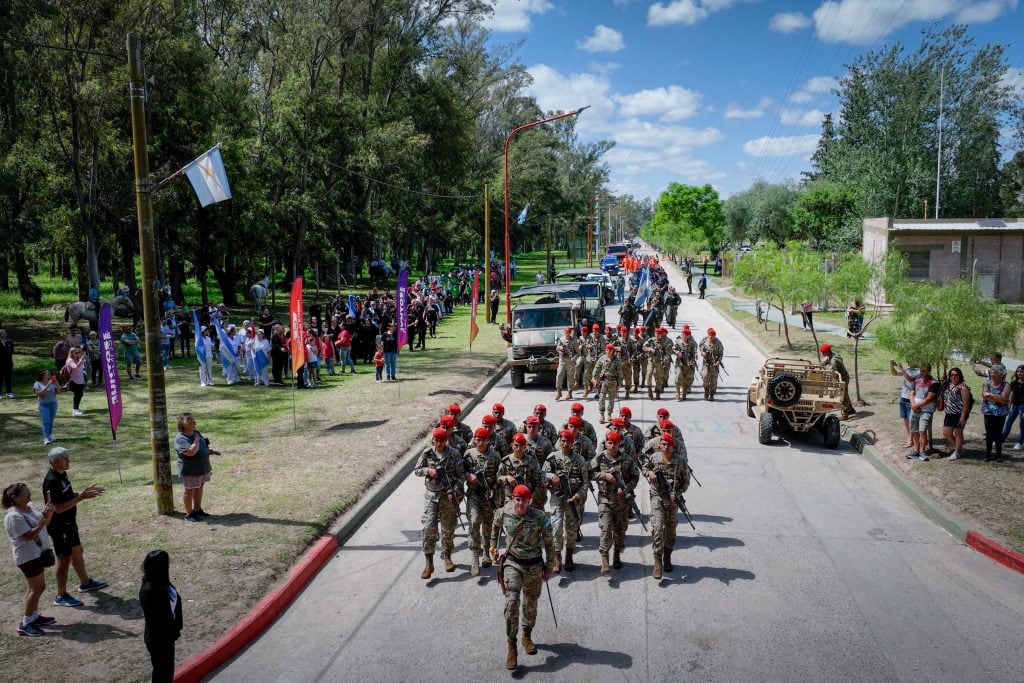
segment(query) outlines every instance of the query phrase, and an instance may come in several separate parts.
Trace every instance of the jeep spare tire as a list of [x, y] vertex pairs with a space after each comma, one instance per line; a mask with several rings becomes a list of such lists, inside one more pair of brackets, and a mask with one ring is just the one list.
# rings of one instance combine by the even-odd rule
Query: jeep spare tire
[[788, 407], [798, 402], [801, 396], [802, 392], [802, 385], [799, 377], [791, 373], [781, 373], [772, 377], [767, 384], [766, 392], [768, 397], [773, 405], [779, 407]]

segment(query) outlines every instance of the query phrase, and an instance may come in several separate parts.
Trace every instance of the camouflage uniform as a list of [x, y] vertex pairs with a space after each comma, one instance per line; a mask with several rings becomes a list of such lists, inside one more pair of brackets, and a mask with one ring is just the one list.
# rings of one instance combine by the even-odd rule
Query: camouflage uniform
[[454, 431], [448, 434], [448, 446], [456, 450], [461, 455], [465, 452], [469, 445], [465, 442], [457, 431]]
[[628, 399], [632, 388], [633, 376], [633, 357], [636, 347], [635, 342], [630, 336], [619, 336], [616, 340], [616, 353], [620, 360], [623, 385], [625, 389], [625, 398]]
[[611, 416], [615, 409], [615, 402], [618, 396], [618, 389], [621, 376], [621, 363], [614, 353], [610, 359], [607, 355], [602, 356], [596, 363], [594, 372], [596, 381], [602, 382], [598, 388], [598, 406], [602, 423], [605, 419], [605, 414]]
[[[454, 547], [454, 537], [458, 506], [461, 504], [465, 474], [464, 464], [462, 458], [455, 449], [446, 446], [444, 454], [438, 454], [433, 447], [425, 449], [418, 459], [414, 475], [425, 478], [424, 512], [422, 517], [423, 529], [423, 552], [430, 557], [434, 554], [439, 535], [438, 530], [439, 525], [442, 545], [442, 558], [450, 558]], [[448, 494], [439, 479], [428, 477], [428, 468], [445, 470], [455, 492]], [[449, 495], [455, 495], [453, 501]]]
[[[559, 451], [550, 454], [544, 463], [543, 469], [549, 482], [552, 474], [557, 474], [560, 480], [567, 479], [570, 498], [575, 497], [575, 501], [563, 500], [560, 492], [561, 488], [550, 485], [551, 518], [554, 531], [554, 546], [556, 555], [560, 555], [564, 546], [567, 553], [567, 562], [570, 562], [575, 546], [578, 531], [583, 514], [589, 477], [589, 463], [575, 451], [571, 450], [568, 457]], [[570, 505], [576, 510], [575, 514], [569, 509]]]
[[849, 393], [849, 373], [841, 356], [832, 351], [825, 360], [824, 365], [826, 369], [835, 371], [839, 374], [844, 383], [844, 393], [842, 407], [842, 416], [847, 417], [855, 412]]
[[537, 615], [537, 603], [541, 593], [545, 566], [541, 550], [543, 544], [543, 554], [547, 556], [547, 568], [553, 568], [554, 550], [550, 520], [544, 511], [530, 507], [523, 518], [515, 514], [514, 503], [510, 500], [495, 516], [490, 545], [495, 549], [498, 545], [500, 532], [504, 532], [507, 542], [512, 539], [502, 570], [506, 588], [504, 613], [506, 624], [506, 634], [511, 646], [518, 634], [521, 593], [525, 598], [522, 605], [522, 626], [527, 637], [535, 624]]
[[563, 385], [567, 387], [569, 398], [572, 398], [572, 393], [575, 387], [575, 382], [577, 371], [576, 365], [580, 351], [579, 341], [574, 336], [567, 339], [563, 337], [557, 341], [555, 349], [558, 360], [555, 385], [556, 391], [556, 400], [560, 399]]
[[[492, 494], [490, 498], [486, 498], [479, 487], [469, 486], [466, 499], [466, 510], [469, 521], [469, 543], [473, 556], [472, 570], [475, 576], [478, 572], [478, 563], [481, 550], [485, 551], [492, 529], [495, 510], [501, 508], [504, 499], [503, 490], [497, 479], [499, 465], [501, 456], [490, 446], [482, 453], [476, 448], [469, 449], [464, 456], [464, 465], [467, 471], [471, 472], [484, 481]], [[484, 566], [489, 566], [489, 560], [485, 554]]]
[[642, 429], [630, 421], [626, 426], [625, 431], [632, 439], [634, 446], [638, 450], [642, 447], [645, 441], [644, 435]]
[[[590, 466], [592, 480], [598, 482], [598, 519], [601, 532], [599, 546], [603, 573], [607, 569], [609, 549], [614, 551], [616, 569], [621, 565], [619, 557], [624, 547], [629, 513], [627, 497], [635, 488], [639, 479], [639, 470], [634, 460], [621, 454], [614, 460], [606, 453], [594, 458]], [[622, 496], [616, 493], [616, 484], [603, 480], [600, 475], [613, 471], [618, 472], [628, 490]]]
[[589, 338], [585, 347], [584, 368], [582, 380], [584, 389], [584, 396], [588, 396], [593, 389], [592, 384], [593, 375], [595, 366], [598, 360], [603, 353], [604, 346], [603, 339], [603, 335], [592, 333]]
[[647, 378], [646, 379], [649, 398], [660, 398], [660, 394], [663, 390], [667, 382], [667, 376], [666, 359], [671, 360], [672, 345], [666, 336], [656, 336], [646, 341], [643, 348], [644, 354], [648, 360]]
[[675, 360], [677, 372], [676, 379], [676, 386], [677, 400], [686, 398], [692, 386], [694, 378], [698, 349], [696, 341], [691, 337], [687, 338], [681, 335], [675, 342], [673, 346], [673, 356]]
[[[661, 578], [661, 569], [671, 571], [671, 556], [676, 538], [677, 516], [677, 508], [675, 500], [680, 499], [689, 486], [689, 474], [684, 456], [675, 455], [666, 463], [660, 452], [644, 463], [643, 472], [650, 486], [652, 548], [655, 566], [654, 577]], [[650, 476], [659, 472], [665, 483], [650, 481]], [[666, 488], [661, 490], [663, 484]]]
[[718, 383], [719, 366], [724, 355], [724, 348], [720, 340], [716, 336], [713, 340], [709, 337], [705, 337], [700, 343], [700, 349], [703, 359], [702, 369], [704, 390], [706, 399], [713, 399]]
[[[506, 418], [502, 418], [500, 422], [496, 426], [495, 424], [494, 434], [500, 437], [506, 446], [511, 443], [511, 439], [517, 431], [515, 424]], [[493, 442], [491, 445], [494, 446]]]
[[585, 327], [582, 330], [581, 335], [577, 340], [579, 354], [576, 360], [576, 366], [575, 387], [581, 389], [585, 389], [584, 380], [587, 357], [587, 349], [590, 344], [591, 334], [590, 336], [589, 328]]
[[[632, 370], [634, 379], [634, 392], [646, 385], [646, 379], [648, 363], [648, 358], [644, 350], [647, 338], [644, 332], [640, 332], [634, 342], [634, 346], [635, 352], [633, 358], [633, 366]], [[643, 330], [646, 328], [639, 328]]]
[[[544, 480], [539, 460], [531, 452], [526, 451], [522, 460], [517, 459], [513, 453], [502, 457], [498, 466], [497, 475], [500, 481], [503, 494], [503, 500], [510, 501], [513, 488], [519, 484], [525, 484], [533, 493], [533, 505], [542, 509], [547, 497], [542, 484]], [[516, 478], [516, 484], [511, 484], [502, 478], [512, 476]], [[539, 495], [544, 497], [538, 506]]]

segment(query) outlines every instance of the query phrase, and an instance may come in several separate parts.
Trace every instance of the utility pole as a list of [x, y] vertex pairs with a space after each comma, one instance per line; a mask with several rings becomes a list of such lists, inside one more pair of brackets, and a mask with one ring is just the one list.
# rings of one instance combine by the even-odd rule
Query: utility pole
[[484, 278], [485, 281], [483, 289], [485, 305], [489, 306], [490, 274], [490, 202], [489, 183], [485, 183], [484, 190]]
[[147, 137], [145, 118], [146, 87], [141, 56], [142, 43], [139, 34], [128, 33], [127, 46], [130, 81], [130, 100], [136, 197], [141, 258], [143, 302], [151, 445], [153, 458], [153, 484], [156, 495], [158, 514], [174, 514], [174, 509], [167, 425], [167, 410], [158, 318], [159, 314], [155, 288], [156, 266], [152, 206], [152, 184], [148, 162]]
[[944, 87], [944, 67], [940, 67], [940, 89], [939, 110], [938, 133], [938, 147], [937, 160], [936, 183], [935, 212], [935, 219], [939, 219], [940, 206], [941, 168], [943, 121]]

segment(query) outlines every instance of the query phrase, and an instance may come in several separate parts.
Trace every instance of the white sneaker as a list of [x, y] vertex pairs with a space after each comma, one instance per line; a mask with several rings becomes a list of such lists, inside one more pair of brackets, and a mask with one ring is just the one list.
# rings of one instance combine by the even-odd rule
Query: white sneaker
[[1022, 444], [1018, 442], [1019, 443], [1015, 443], [1012, 449], [1012, 450], [1017, 451], [1024, 449], [1024, 444]]
[[78, 409], [73, 409], [72, 414], [74, 416], [79, 416], [84, 415], [82, 411]]
[[955, 452], [954, 452], [949, 456], [948, 460], [956, 460], [960, 457], [959, 453]]
[[52, 441], [49, 439], [44, 438], [43, 441], [43, 445], [47, 445], [51, 444]]
[[15, 394], [13, 393], [8, 393], [7, 392], [6, 397], [10, 399], [14, 399], [15, 398]]

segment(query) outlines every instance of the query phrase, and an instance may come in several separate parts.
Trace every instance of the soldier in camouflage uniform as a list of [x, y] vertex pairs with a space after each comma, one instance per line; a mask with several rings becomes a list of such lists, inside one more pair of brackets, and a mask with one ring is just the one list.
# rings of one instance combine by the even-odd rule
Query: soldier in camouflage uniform
[[571, 414], [579, 417], [582, 423], [581, 431], [592, 443], [596, 443], [597, 437], [596, 431], [593, 425], [582, 417], [585, 411], [584, 404], [575, 401], [570, 408]]
[[[547, 409], [544, 404], [537, 404], [534, 408], [533, 415], [539, 419], [539, 433], [547, 439], [552, 445], [552, 449], [558, 437], [558, 431], [552, 423], [546, 419]], [[528, 417], [522, 424], [520, 431], [527, 434]]]
[[620, 446], [620, 451], [625, 455], [636, 458], [639, 454], [639, 450], [642, 444], [638, 444], [634, 441], [632, 436], [626, 429], [626, 424], [622, 417], [615, 417], [609, 421], [609, 429], [618, 433], [621, 437]]
[[505, 418], [505, 409], [502, 403], [497, 402], [492, 405], [492, 415], [496, 418], [495, 433], [503, 440], [506, 445], [510, 444], [512, 436], [517, 432], [516, 426], [512, 421]]
[[531, 637], [537, 614], [537, 604], [542, 588], [542, 582], [549, 579], [553, 570], [554, 550], [550, 521], [545, 511], [529, 506], [533, 495], [526, 485], [516, 485], [510, 500], [495, 517], [490, 546], [490, 552], [495, 562], [500, 561], [497, 549], [500, 534], [504, 531], [507, 541], [506, 557], [499, 565], [505, 588], [505, 615], [507, 644], [506, 668], [513, 671], [518, 665], [517, 639], [520, 614], [520, 603], [522, 594], [522, 631], [524, 652], [533, 655], [538, 651]]
[[647, 340], [644, 345], [644, 352], [648, 359], [647, 382], [648, 397], [660, 399], [660, 395], [667, 382], [667, 373], [666, 360], [671, 361], [672, 345], [667, 336], [667, 329], [659, 327], [655, 332], [654, 338]]
[[[479, 427], [474, 434], [473, 447], [468, 449], [463, 457], [464, 466], [467, 472], [475, 475], [478, 483], [468, 489], [466, 500], [466, 510], [469, 521], [469, 543], [472, 554], [471, 575], [478, 576], [480, 572], [480, 556], [482, 551], [486, 551], [492, 528], [495, 509], [500, 509], [503, 503], [503, 492], [497, 478], [501, 456], [490, 446], [491, 432], [483, 427]], [[485, 567], [490, 566], [489, 555], [485, 554], [483, 561]]]
[[584, 369], [582, 381], [584, 390], [585, 399], [593, 389], [593, 374], [596, 363], [602, 354], [604, 343], [604, 338], [600, 331], [600, 326], [595, 324], [590, 335], [587, 339], [585, 346]]
[[455, 429], [455, 420], [449, 415], [444, 415], [439, 420], [439, 426], [445, 429], [448, 435], [448, 446], [455, 449], [461, 455], [465, 452], [468, 447], [467, 442], [463, 441], [459, 433]]
[[635, 354], [633, 360], [634, 392], [645, 386], [648, 367], [648, 356], [645, 352], [645, 346], [649, 338], [646, 335], [646, 327], [639, 326], [635, 328], [636, 335], [635, 344]]
[[473, 430], [461, 420], [461, 409], [458, 405], [453, 403], [448, 408], [446, 414], [452, 416], [455, 421], [455, 428], [464, 442], [469, 443], [472, 441]]
[[718, 340], [714, 328], [708, 328], [707, 335], [700, 343], [699, 347], [703, 360], [702, 368], [705, 400], [714, 401], [714, 395], [717, 389], [719, 371], [724, 354], [724, 348], [720, 340]]
[[481, 426], [489, 430], [491, 434], [491, 440], [490, 445], [502, 456], [508, 455], [511, 451], [511, 447], [497, 431], [498, 419], [492, 414], [484, 414], [481, 419]]
[[619, 416], [624, 422], [625, 432], [629, 434], [632, 438], [633, 443], [638, 451], [643, 445], [645, 440], [642, 429], [631, 422], [632, 412], [630, 408], [626, 406], [621, 406], [619, 412]]
[[[598, 516], [601, 533], [599, 547], [599, 552], [601, 559], [601, 573], [605, 574], [609, 573], [609, 551], [613, 551], [612, 566], [616, 569], [622, 569], [621, 553], [624, 548], [629, 513], [627, 497], [631, 495], [639, 480], [639, 471], [634, 460], [622, 456], [619, 450], [621, 438], [616, 432], [610, 432], [605, 436], [606, 452], [594, 458], [590, 466], [590, 476], [592, 481], [598, 482]], [[625, 490], [618, 486], [613, 473], [617, 473], [625, 486]]]
[[620, 359], [623, 383], [625, 391], [625, 398], [629, 399], [633, 383], [633, 358], [635, 351], [635, 341], [629, 334], [629, 328], [619, 324], [618, 333], [615, 342], [617, 356]]
[[590, 343], [590, 329], [587, 325], [583, 325], [580, 331], [580, 336], [577, 341], [578, 352], [579, 354], [576, 361], [576, 368], [575, 387], [578, 389], [585, 389], [586, 385], [584, 383], [585, 369], [587, 357], [587, 348]]
[[826, 343], [821, 345], [819, 349], [823, 356], [823, 363], [825, 368], [837, 372], [840, 376], [844, 383], [844, 393], [840, 420], [845, 420], [856, 413], [849, 395], [849, 373], [841, 356], [833, 352], [831, 345]]
[[665, 302], [667, 309], [667, 322], [670, 327], [674, 329], [676, 325], [676, 323], [678, 308], [682, 301], [680, 295], [676, 292], [675, 288], [670, 286], [665, 297]]
[[[551, 518], [553, 524], [555, 557], [554, 572], [560, 571], [562, 566], [561, 557], [563, 546], [565, 549], [565, 559], [564, 566], [567, 571], [573, 571], [575, 567], [573, 557], [576, 540], [583, 514], [589, 477], [589, 463], [573, 447], [575, 437], [571, 429], [560, 432], [558, 448], [548, 456], [543, 465], [543, 469], [550, 490]], [[564, 485], [569, 495], [566, 499], [560, 494]]]
[[565, 327], [564, 337], [556, 342], [555, 350], [558, 360], [555, 385], [556, 389], [555, 401], [561, 400], [563, 384], [567, 387], [568, 398], [572, 400], [572, 393], [576, 385], [577, 366], [580, 350], [579, 340], [573, 337], [573, 327]]
[[525, 484], [535, 491], [534, 506], [542, 508], [543, 504], [546, 500], [546, 492], [542, 491], [543, 480], [539, 458], [544, 458], [551, 449], [544, 450], [542, 455], [534, 455], [538, 452], [535, 446], [530, 448], [528, 436], [521, 434], [517, 434], [513, 438], [511, 454], [501, 457], [498, 469], [498, 477], [501, 482], [506, 502], [511, 494], [512, 489], [518, 484]]
[[680, 456], [676, 451], [676, 444], [671, 435], [666, 433], [662, 435], [659, 441], [659, 452], [644, 462], [643, 473], [650, 484], [652, 549], [654, 557], [652, 576], [656, 579], [662, 579], [662, 570], [672, 572], [671, 556], [676, 538], [677, 516], [676, 500], [681, 498], [689, 484], [689, 475], [685, 455]]
[[673, 346], [673, 355], [677, 370], [676, 379], [676, 400], [685, 400], [693, 383], [698, 354], [698, 345], [691, 335], [691, 331], [688, 325], [683, 325], [682, 333]]
[[[471, 484], [476, 484], [476, 476], [466, 475], [462, 459], [454, 449], [447, 446], [447, 431], [439, 426], [432, 431], [432, 446], [424, 450], [418, 459], [414, 474], [425, 478], [426, 489], [423, 521], [423, 551], [427, 562], [420, 577], [428, 580], [434, 571], [433, 559], [438, 536], [439, 525], [442, 544], [442, 558], [445, 562], [445, 570], [452, 573], [457, 568], [451, 558], [454, 547], [454, 535], [458, 508], [461, 503], [463, 481], [469, 480]], [[450, 483], [451, 489], [445, 488], [445, 483]], [[449, 482], [444, 482], [445, 476]]]
[[572, 432], [574, 438], [573, 443], [573, 449], [578, 451], [588, 463], [596, 454], [595, 450], [596, 446], [582, 431], [582, 420], [577, 416], [570, 416], [566, 424], [566, 429]]
[[613, 415], [618, 394], [619, 383], [621, 378], [621, 363], [615, 355], [615, 348], [613, 344], [605, 344], [605, 354], [598, 361], [595, 366], [593, 383], [597, 394], [600, 417], [600, 423], [606, 422], [606, 413], [609, 418]]

